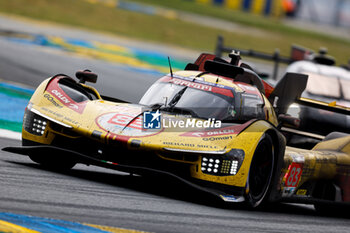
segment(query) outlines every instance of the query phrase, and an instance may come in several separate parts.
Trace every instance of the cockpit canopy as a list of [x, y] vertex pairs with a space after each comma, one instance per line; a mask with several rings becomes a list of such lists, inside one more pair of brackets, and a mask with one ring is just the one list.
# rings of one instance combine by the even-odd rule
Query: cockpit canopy
[[227, 86], [217, 85], [213, 83], [204, 83], [200, 80], [187, 80], [175, 75], [175, 77], [165, 76], [152, 85], [141, 99], [139, 103], [153, 108], [156, 107], [160, 109], [171, 113], [186, 114], [199, 118], [206, 119], [212, 118], [226, 122], [244, 122], [253, 119], [265, 119], [266, 117], [264, 111], [264, 101], [260, 93], [256, 94], [248, 93], [244, 91], [236, 91], [235, 88]]

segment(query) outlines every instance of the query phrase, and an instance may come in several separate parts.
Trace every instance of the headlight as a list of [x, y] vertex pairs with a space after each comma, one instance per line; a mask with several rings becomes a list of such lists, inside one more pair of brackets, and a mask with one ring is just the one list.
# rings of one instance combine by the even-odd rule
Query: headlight
[[240, 149], [232, 149], [232, 150], [221, 157], [215, 156], [202, 156], [201, 167], [201, 171], [206, 174], [221, 176], [236, 175], [239, 170], [242, 163], [243, 163], [244, 157], [244, 151]]
[[44, 118], [34, 113], [27, 108], [25, 111], [24, 117], [23, 120], [23, 128], [28, 132], [35, 135], [41, 136], [44, 134], [47, 124], [47, 120]]

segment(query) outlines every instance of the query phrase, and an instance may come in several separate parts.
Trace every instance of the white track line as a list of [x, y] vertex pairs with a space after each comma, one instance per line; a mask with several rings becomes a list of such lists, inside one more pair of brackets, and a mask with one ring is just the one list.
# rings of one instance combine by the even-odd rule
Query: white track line
[[8, 130], [4, 129], [0, 129], [0, 137], [3, 138], [7, 138], [17, 140], [21, 140], [21, 133]]

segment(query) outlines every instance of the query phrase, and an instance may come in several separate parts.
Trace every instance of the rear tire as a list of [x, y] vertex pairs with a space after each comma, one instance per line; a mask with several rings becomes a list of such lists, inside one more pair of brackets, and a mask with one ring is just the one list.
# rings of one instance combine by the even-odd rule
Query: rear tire
[[68, 170], [72, 168], [76, 165], [77, 162], [75, 160], [68, 158], [63, 157], [56, 154], [51, 155], [43, 154], [30, 154], [29, 156], [31, 160], [35, 162], [48, 169], [55, 170]]
[[246, 191], [246, 197], [248, 204], [252, 207], [256, 207], [260, 205], [264, 200], [269, 190], [273, 175], [274, 171], [275, 158], [274, 157], [274, 147], [272, 139], [268, 134], [265, 134], [260, 141], [256, 149], [251, 163], [247, 182]]

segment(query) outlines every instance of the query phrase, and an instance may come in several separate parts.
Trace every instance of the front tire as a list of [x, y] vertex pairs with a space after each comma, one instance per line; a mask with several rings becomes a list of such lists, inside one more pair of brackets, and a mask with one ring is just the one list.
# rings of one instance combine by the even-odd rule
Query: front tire
[[267, 133], [261, 139], [257, 146], [251, 162], [247, 183], [246, 190], [246, 198], [249, 205], [254, 208], [260, 205], [265, 199], [269, 190], [273, 175], [274, 171], [275, 157], [274, 152], [274, 147], [272, 139]]

